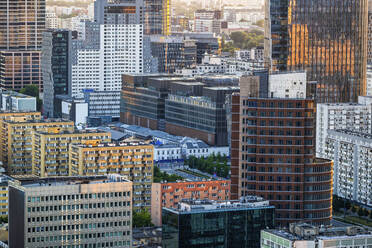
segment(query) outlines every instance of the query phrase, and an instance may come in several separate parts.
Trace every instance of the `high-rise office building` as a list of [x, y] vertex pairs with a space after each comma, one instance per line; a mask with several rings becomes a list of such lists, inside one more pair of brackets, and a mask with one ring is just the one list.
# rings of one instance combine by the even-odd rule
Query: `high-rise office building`
[[119, 247], [132, 247], [132, 183], [119, 175], [108, 175], [106, 176], [78, 177], [60, 177], [44, 179], [17, 181], [11, 182], [9, 188], [9, 247]]
[[250, 248], [260, 248], [260, 230], [271, 227], [275, 225], [275, 219], [274, 214], [275, 208], [266, 201], [259, 197], [243, 197], [238, 201], [226, 201], [216, 202], [208, 200], [186, 200], [182, 201], [178, 204], [178, 208], [163, 208], [162, 213], [162, 247], [167, 248], [210, 247], [224, 247], [231, 248], [235, 247]]
[[121, 0], [117, 1], [103, 0], [98, 0], [94, 2], [94, 17], [95, 21], [99, 24], [142, 24], [144, 16], [144, 0]]
[[365, 95], [367, 51], [367, 11], [367, 0], [337, 0], [333, 1], [325, 0], [304, 1], [288, 0], [265, 0], [265, 59], [272, 71], [286, 71], [307, 70], [308, 81], [316, 81], [316, 102], [356, 102], [358, 95]]
[[195, 11], [194, 16], [194, 31], [197, 32], [209, 32], [213, 33], [218, 34], [221, 32], [221, 23], [222, 15], [221, 11], [217, 10], [209, 10], [201, 9], [203, 10], [199, 10]]
[[40, 52], [42, 40], [42, 33], [45, 28], [45, 0], [18, 1], [0, 0], [0, 7], [2, 10], [0, 14], [0, 86], [3, 88], [19, 90], [28, 85], [37, 85], [42, 92], [42, 80], [40, 62], [41, 53]]
[[41, 66], [42, 64], [43, 82], [44, 87], [43, 104], [44, 116], [51, 118], [62, 118], [61, 107], [57, 105], [55, 99], [56, 95], [65, 95], [69, 93], [69, 85], [71, 81], [71, 52], [72, 32], [68, 30], [49, 30], [43, 33], [42, 58]]
[[170, 8], [171, 8], [170, 4], [171, 0], [144, 0], [145, 13], [144, 18], [144, 34], [147, 35], [161, 34], [162, 35], [170, 35]]
[[[241, 85], [240, 97], [233, 96], [231, 148], [231, 189], [232, 199], [247, 195], [259, 195], [269, 200], [276, 208], [276, 219], [282, 226], [292, 222], [304, 221], [319, 224], [328, 224], [332, 216], [332, 160], [319, 159], [315, 157], [315, 111], [314, 100], [305, 98], [306, 93], [306, 73], [282, 73], [269, 76], [267, 97], [259, 97], [256, 93], [260, 90], [254, 90], [254, 85]], [[261, 83], [257, 80], [259, 87]]]

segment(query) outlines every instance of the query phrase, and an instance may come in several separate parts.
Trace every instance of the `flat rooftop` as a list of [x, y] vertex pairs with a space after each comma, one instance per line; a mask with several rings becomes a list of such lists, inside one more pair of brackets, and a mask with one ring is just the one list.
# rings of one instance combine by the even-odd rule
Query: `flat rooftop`
[[340, 239], [346, 239], [355, 236], [362, 237], [360, 236], [368, 237], [372, 237], [372, 234], [361, 227], [357, 226], [333, 227], [328, 228], [326, 227], [322, 227], [320, 228], [312, 226], [308, 224], [297, 224], [299, 225], [294, 225], [300, 228], [298, 229], [306, 230], [305, 232], [311, 233], [311, 235], [303, 236], [299, 234], [300, 233], [295, 230], [293, 233], [286, 229], [268, 229], [264, 231], [286, 239], [291, 241], [308, 240], [319, 240]]
[[105, 143], [100, 143], [95, 145], [87, 144], [77, 144], [74, 146], [82, 147], [82, 148], [103, 147], [121, 147], [140, 146], [147, 146], [151, 145], [142, 141], [134, 140], [117, 142]]
[[111, 132], [102, 130], [94, 129], [82, 129], [84, 130], [75, 129], [75, 130], [71, 132], [72, 131], [67, 131], [67, 130], [56, 133], [42, 132], [39, 131], [37, 132], [36, 133], [48, 135], [53, 136], [67, 135], [74, 134], [106, 134]]
[[172, 208], [164, 208], [171, 212], [178, 214], [202, 213], [205, 212], [216, 212], [231, 211], [252, 209], [273, 208], [275, 207], [271, 205], [270, 206], [269, 202], [260, 197], [254, 196], [247, 196], [245, 197], [241, 197], [240, 200], [234, 201], [218, 201], [220, 202], [209, 200], [183, 200], [178, 203], [178, 209]]
[[111, 183], [116, 182], [131, 182], [125, 178], [127, 177], [116, 174], [110, 174], [112, 175], [100, 176], [82, 176], [60, 177], [55, 177], [27, 179], [21, 180], [23, 179], [18, 180], [21, 186], [26, 188], [39, 187], [61, 186], [70, 185], [93, 184]]
[[28, 123], [53, 123], [68, 122], [73, 124], [73, 121], [68, 120], [64, 119], [30, 119], [32, 120], [27, 120], [23, 122], [16, 121], [10, 120], [5, 120], [4, 122], [13, 124], [17, 124], [24, 125]]

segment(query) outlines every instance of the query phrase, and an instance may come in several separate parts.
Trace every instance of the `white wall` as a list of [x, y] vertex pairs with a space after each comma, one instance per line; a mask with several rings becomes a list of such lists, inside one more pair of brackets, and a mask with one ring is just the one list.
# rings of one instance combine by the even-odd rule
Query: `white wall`
[[306, 72], [295, 72], [291, 73], [283, 73], [273, 74], [269, 75], [269, 97], [280, 98], [302, 98], [300, 99], [306, 98]]

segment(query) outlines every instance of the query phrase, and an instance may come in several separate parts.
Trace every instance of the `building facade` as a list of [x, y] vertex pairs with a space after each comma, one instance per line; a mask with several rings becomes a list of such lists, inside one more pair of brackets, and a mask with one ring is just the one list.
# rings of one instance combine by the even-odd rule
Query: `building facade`
[[220, 10], [196, 10], [194, 14], [194, 31], [197, 32], [209, 32], [217, 34], [221, 34], [221, 24], [222, 14]]
[[277, 247], [284, 248], [307, 247], [320, 247], [339, 248], [347, 246], [348, 247], [353, 247], [368, 246], [372, 244], [371, 237], [372, 237], [372, 233], [369, 232], [358, 226], [324, 228], [320, 229], [306, 224], [297, 224], [292, 226], [287, 230], [274, 229], [268, 230], [261, 230], [261, 248], [268, 248]]
[[28, 85], [34, 85], [38, 87], [40, 92], [43, 90], [43, 86], [41, 66], [41, 50], [29, 50], [25, 51], [11, 50], [0, 50], [0, 88], [18, 91], [27, 86]]
[[325, 145], [324, 157], [334, 160], [334, 194], [340, 197], [354, 201], [368, 206], [372, 206], [372, 194], [371, 190], [372, 182], [372, 177], [370, 173], [372, 166], [372, 135], [364, 132], [358, 132], [347, 130], [329, 130]]
[[[351, 130], [359, 132], [368, 134], [372, 133], [372, 100], [368, 97], [359, 97], [359, 103], [349, 103], [327, 104], [318, 104], [316, 114], [317, 114], [316, 141], [316, 150], [317, 156], [322, 157], [326, 157], [325, 153], [326, 143], [329, 131], [334, 130], [340, 129]], [[364, 98], [367, 102], [363, 102]]]
[[[281, 226], [292, 222], [305, 221], [317, 224], [327, 224], [332, 219], [332, 190], [333, 164], [331, 160], [319, 159], [315, 157], [315, 108], [313, 100], [305, 98], [306, 87], [299, 94], [299, 89], [290, 85], [285, 86], [282, 90], [275, 90], [276, 98], [264, 97], [256, 97], [260, 90], [255, 90], [248, 80], [246, 85], [241, 85], [240, 96], [233, 95], [232, 108], [231, 155], [231, 163], [232, 197], [236, 198], [247, 195], [259, 195], [269, 200], [276, 208], [276, 219]], [[287, 85], [279, 80], [268, 81], [268, 96], [275, 85]]]
[[171, 208], [177, 208], [178, 204], [184, 199], [203, 200], [225, 201], [230, 200], [230, 181], [226, 180], [222, 180], [218, 181], [206, 181], [184, 182], [170, 182], [154, 183], [152, 184], [151, 207], [151, 213], [152, 223], [156, 226], [161, 226], [162, 212], [162, 207]]
[[270, 205], [268, 201], [263, 201], [262, 199], [253, 197], [252, 199], [248, 198], [243, 198], [239, 201], [221, 202], [191, 200], [179, 203], [178, 209], [170, 208], [163, 208], [162, 219], [162, 247], [167, 248], [206, 247], [236, 247], [238, 243], [240, 247], [253, 248], [260, 247], [260, 229], [264, 229], [275, 225], [274, 211], [274, 207]]
[[41, 132], [33, 132], [32, 149], [32, 174], [42, 177], [65, 176], [70, 175], [69, 170], [69, 144], [75, 144], [106, 143], [111, 142], [111, 134], [107, 132], [94, 131], [88, 131], [84, 130], [82, 131], [64, 132], [56, 131], [55, 133]]
[[6, 166], [9, 174], [13, 175], [30, 175], [32, 172], [32, 148], [33, 132], [37, 131], [44, 132], [67, 131], [74, 131], [74, 123], [70, 121], [56, 120], [28, 120], [23, 122], [16, 118], [13, 118], [9, 120], [3, 120], [1, 134], [2, 138], [1, 143], [1, 160], [4, 166]]
[[153, 179], [153, 146], [139, 142], [121, 142], [123, 143], [94, 144], [70, 145], [70, 159], [69, 163], [70, 171], [70, 175], [94, 175], [117, 174], [123, 175], [129, 180], [133, 182], [133, 209], [139, 211], [142, 209], [149, 209], [151, 206], [151, 186]]
[[368, 9], [367, 0], [354, 0], [350, 1], [338, 0], [331, 3], [327, 0], [305, 1], [285, 0], [265, 0], [265, 59], [271, 70], [290, 71], [307, 70], [308, 81], [316, 81], [316, 102], [356, 102], [359, 95], [365, 95], [367, 51]]
[[43, 95], [43, 115], [50, 118], [61, 118], [62, 116], [61, 110], [55, 100], [56, 95], [64, 95], [69, 94], [69, 87], [71, 80], [71, 66], [72, 32], [68, 30], [49, 30], [43, 33], [42, 58], [42, 63], [43, 83], [45, 91]]
[[55, 246], [94, 247], [132, 247], [132, 183], [120, 175], [111, 175], [107, 176], [83, 177], [68, 177], [32, 180], [33, 181], [15, 181], [9, 187], [9, 204], [10, 208], [9, 217], [9, 246], [14, 247], [51, 247]]
[[1, 100], [1, 110], [4, 111], [19, 112], [36, 111], [37, 106], [36, 102], [36, 98], [13, 91], [0, 90]]
[[121, 81], [122, 74], [129, 73], [143, 73], [143, 24], [137, 24], [123, 25], [115, 24], [99, 25], [99, 44], [97, 48], [97, 44], [76, 49], [76, 58], [73, 62], [72, 67], [72, 79], [70, 96], [75, 97], [83, 97], [83, 89], [91, 89], [99, 91], [120, 91], [122, 86]]

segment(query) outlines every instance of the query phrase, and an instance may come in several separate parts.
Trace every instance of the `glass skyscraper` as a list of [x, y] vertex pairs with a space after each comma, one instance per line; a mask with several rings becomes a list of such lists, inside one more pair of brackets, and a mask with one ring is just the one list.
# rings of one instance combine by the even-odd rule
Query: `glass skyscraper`
[[367, 0], [266, 0], [265, 5], [265, 53], [266, 61], [271, 70], [287, 71], [307, 70], [308, 81], [316, 81], [316, 87], [312, 90], [316, 95], [317, 102], [340, 102], [357, 101], [357, 96], [365, 94], [366, 88], [367, 37], [368, 13]]

